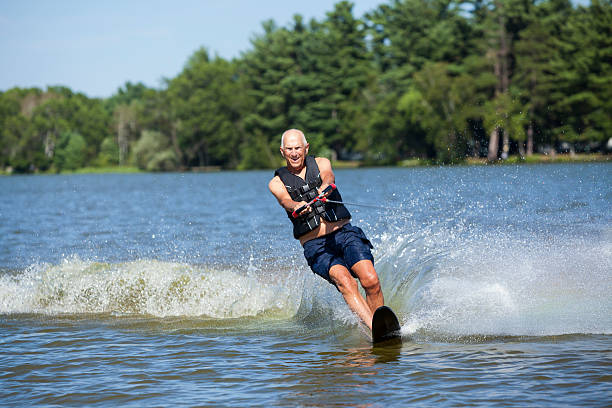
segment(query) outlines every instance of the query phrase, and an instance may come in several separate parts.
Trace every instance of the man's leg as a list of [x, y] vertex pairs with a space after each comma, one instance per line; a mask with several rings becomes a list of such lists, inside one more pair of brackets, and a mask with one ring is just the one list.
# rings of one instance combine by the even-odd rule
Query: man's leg
[[372, 327], [372, 319], [373, 313], [370, 307], [359, 291], [357, 283], [347, 268], [338, 264], [332, 266], [329, 272], [330, 277], [343, 296], [350, 309], [371, 329]]
[[353, 265], [352, 270], [358, 278], [366, 294], [366, 301], [372, 313], [379, 307], [384, 305], [384, 299], [379, 280], [373, 264], [370, 260], [361, 260]]

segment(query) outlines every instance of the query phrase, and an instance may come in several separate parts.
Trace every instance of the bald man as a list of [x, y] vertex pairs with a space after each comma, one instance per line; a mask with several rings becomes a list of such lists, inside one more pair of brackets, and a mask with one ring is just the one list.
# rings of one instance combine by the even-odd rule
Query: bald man
[[[280, 151], [287, 165], [276, 170], [274, 177], [269, 183], [269, 189], [287, 213], [293, 225], [293, 234], [303, 247], [305, 257], [313, 272], [336, 286], [350, 308], [371, 330], [374, 310], [384, 304], [380, 283], [373, 264], [372, 245], [360, 228], [350, 224], [351, 215], [343, 204], [318, 202], [306, 207], [296, 219], [291, 214], [320, 194], [330, 185], [335, 183], [335, 177], [329, 160], [325, 158], [308, 156], [309, 145], [303, 132], [297, 129], [290, 129], [282, 134]], [[339, 191], [335, 189], [327, 193], [329, 200], [342, 201]], [[359, 291], [356, 278], [362, 286], [366, 295], [365, 300]]]

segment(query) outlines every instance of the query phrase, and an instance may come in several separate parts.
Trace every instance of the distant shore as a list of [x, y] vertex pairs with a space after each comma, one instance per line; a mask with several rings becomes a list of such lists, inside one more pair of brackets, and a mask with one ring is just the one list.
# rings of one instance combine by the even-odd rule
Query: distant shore
[[[512, 156], [505, 160], [500, 159], [492, 163], [485, 158], [477, 158], [469, 157], [462, 161], [449, 165], [504, 165], [554, 163], [574, 163], [605, 162], [612, 161], [612, 155], [608, 154], [584, 154], [558, 154], [552, 155], [540, 154], [536, 154], [526, 157]], [[414, 158], [401, 161], [392, 167], [413, 167], [438, 166], [441, 164], [435, 160]], [[361, 161], [335, 161], [333, 164], [334, 168], [347, 168], [376, 167], [375, 163], [370, 166], [365, 164]]]
[[[536, 154], [526, 157], [512, 156], [505, 160], [498, 160], [494, 162], [490, 162], [485, 158], [475, 158], [471, 157], [467, 158], [463, 161], [449, 165], [465, 165], [469, 166], [486, 165], [508, 165], [558, 163], [574, 163], [607, 162], [612, 161], [612, 154], [580, 154], [558, 154], [552, 155], [540, 154]], [[51, 171], [38, 171], [31, 173], [14, 173], [6, 169], [0, 170], [0, 175], [25, 174], [44, 174], [48, 175], [61, 174], [115, 174], [146, 173], [146, 171], [134, 166], [108, 166], [104, 167], [86, 167], [70, 171], [63, 171], [59, 173]], [[439, 166], [440, 163], [430, 159], [422, 159], [416, 158], [401, 161], [394, 165], [383, 167], [416, 167]], [[367, 163], [357, 160], [346, 161], [342, 160], [337, 160], [332, 162], [334, 168], [341, 169], [376, 167], [381, 165], [374, 163]], [[206, 167], [197, 167], [185, 170], [185, 172], [215, 172], [222, 171], [221, 167], [211, 166]]]

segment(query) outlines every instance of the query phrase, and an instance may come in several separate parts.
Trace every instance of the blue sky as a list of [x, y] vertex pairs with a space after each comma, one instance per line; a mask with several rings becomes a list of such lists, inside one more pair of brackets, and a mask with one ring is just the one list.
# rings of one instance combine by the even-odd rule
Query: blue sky
[[[171, 78], [178, 74], [189, 57], [198, 48], [204, 46], [213, 54], [230, 59], [251, 48], [250, 40], [254, 35], [262, 32], [261, 22], [273, 18], [277, 24], [283, 26], [290, 22], [294, 14], [300, 14], [307, 19], [314, 18], [321, 20], [337, 1], [331, 0], [307, 0], [303, 1], [285, 0], [200, 0], [150, 1], [138, 0], [0, 0], [0, 91], [15, 87], [34, 87], [45, 88], [49, 85], [63, 85], [92, 97], [109, 97], [128, 81], [142, 82], [151, 87], [160, 87], [164, 78]], [[353, 0], [355, 16], [360, 16], [387, 1], [383, 0]]]

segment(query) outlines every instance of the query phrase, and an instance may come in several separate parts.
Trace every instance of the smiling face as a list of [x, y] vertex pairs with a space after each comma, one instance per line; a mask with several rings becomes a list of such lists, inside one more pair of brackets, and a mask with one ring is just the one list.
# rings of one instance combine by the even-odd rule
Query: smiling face
[[280, 148], [281, 153], [286, 160], [288, 169], [295, 173], [303, 170], [305, 159], [308, 153], [309, 144], [305, 142], [305, 137], [301, 131], [293, 129], [286, 132], [283, 136], [282, 144]]

